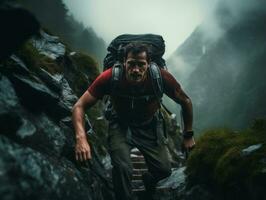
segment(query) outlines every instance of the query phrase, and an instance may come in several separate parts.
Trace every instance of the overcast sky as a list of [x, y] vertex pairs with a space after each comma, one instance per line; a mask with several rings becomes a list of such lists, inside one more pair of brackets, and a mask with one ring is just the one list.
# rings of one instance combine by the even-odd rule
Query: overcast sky
[[202, 21], [206, 17], [210, 14], [216, 1], [214, 0], [63, 0], [66, 4], [71, 13], [79, 21], [83, 22], [84, 25], [93, 28], [97, 34], [105, 40], [107, 44], [115, 37], [120, 34], [129, 33], [135, 34], [138, 33], [153, 33], [162, 35], [166, 43], [166, 51], [165, 58], [175, 51], [179, 45], [183, 42]]

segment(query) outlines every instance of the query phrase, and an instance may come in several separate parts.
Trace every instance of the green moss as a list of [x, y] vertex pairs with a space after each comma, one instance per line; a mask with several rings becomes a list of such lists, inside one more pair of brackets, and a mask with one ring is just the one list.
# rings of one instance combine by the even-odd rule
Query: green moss
[[77, 95], [77, 96], [81, 96], [84, 92], [88, 88], [89, 84], [93, 82], [99, 74], [99, 70], [97, 64], [93, 58], [88, 55], [84, 53], [77, 53], [74, 55], [70, 56], [70, 59], [74, 68], [75, 69], [72, 69], [75, 74], [75, 76], [73, 78], [73, 84], [72, 88]]
[[197, 182], [204, 184], [206, 184], [213, 181], [214, 166], [218, 158], [222, 156], [228, 147], [232, 145], [232, 141], [227, 139], [230, 136], [235, 137], [235, 135], [228, 130], [211, 130], [202, 135], [203, 136], [198, 139], [196, 148], [191, 154], [188, 160], [187, 165], [187, 169], [186, 171], [188, 175], [189, 181], [193, 184]]
[[52, 59], [44, 55], [40, 54], [38, 50], [34, 47], [30, 41], [28, 41], [18, 50], [16, 54], [24, 61], [26, 65], [30, 70], [35, 72], [42, 68], [49, 72], [49, 73], [53, 74], [62, 72], [62, 68]]
[[[197, 184], [207, 185], [210, 189], [226, 196], [226, 200], [232, 197], [248, 199], [263, 194], [258, 192], [254, 193], [253, 191], [261, 191], [259, 188], [261, 184], [266, 185], [266, 125], [266, 120], [256, 120], [250, 129], [245, 130], [238, 132], [234, 132], [230, 130], [211, 130], [205, 133], [198, 139], [196, 147], [191, 154], [187, 162], [187, 179], [190, 186]], [[262, 144], [262, 147], [257, 150], [246, 155], [243, 153], [243, 149], [255, 144]], [[265, 177], [263, 179], [259, 177]]]
[[74, 63], [78, 68], [78, 70], [88, 75], [90, 80], [91, 81], [95, 79], [99, 74], [99, 68], [97, 63], [92, 57], [85, 53], [79, 52], [81, 53], [77, 53], [72, 56], [71, 55], [72, 60]]

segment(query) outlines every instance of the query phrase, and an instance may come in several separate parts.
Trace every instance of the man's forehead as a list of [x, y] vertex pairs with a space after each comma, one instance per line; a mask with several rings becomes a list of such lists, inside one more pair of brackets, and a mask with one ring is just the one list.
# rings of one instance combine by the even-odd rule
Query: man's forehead
[[147, 60], [147, 56], [145, 51], [143, 52], [137, 53], [135, 54], [131, 52], [129, 52], [127, 56], [127, 60]]

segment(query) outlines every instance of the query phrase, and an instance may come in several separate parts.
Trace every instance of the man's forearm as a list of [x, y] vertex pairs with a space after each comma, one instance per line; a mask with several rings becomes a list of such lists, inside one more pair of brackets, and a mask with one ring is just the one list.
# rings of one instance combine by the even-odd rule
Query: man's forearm
[[193, 112], [192, 103], [190, 99], [189, 98], [181, 105], [182, 107], [182, 114], [184, 125], [184, 131], [190, 131], [192, 130], [193, 118]]
[[84, 137], [86, 137], [85, 128], [84, 116], [85, 114], [84, 109], [80, 106], [74, 106], [72, 114], [72, 118], [74, 129], [75, 129], [76, 139]]

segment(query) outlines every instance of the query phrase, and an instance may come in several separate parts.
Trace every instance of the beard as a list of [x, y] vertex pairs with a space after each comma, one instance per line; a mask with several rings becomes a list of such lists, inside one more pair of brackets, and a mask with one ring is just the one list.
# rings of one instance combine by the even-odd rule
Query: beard
[[142, 80], [143, 76], [143, 74], [139, 73], [130, 73], [129, 76], [128, 76], [131, 81], [138, 81]]
[[144, 78], [145, 73], [128, 73], [127, 78], [128, 80], [136, 83], [139, 82], [141, 82]]

